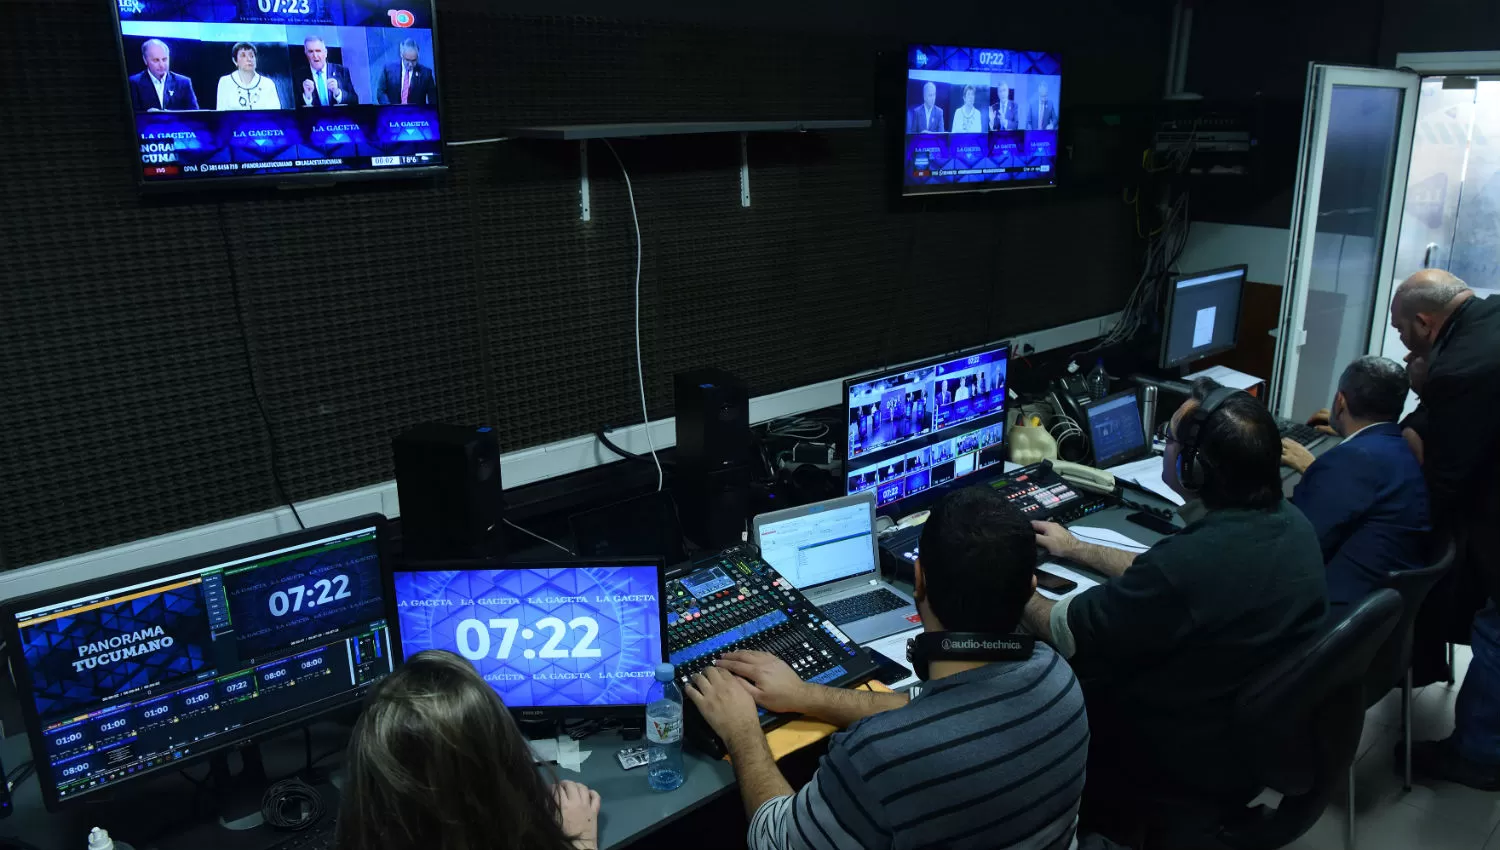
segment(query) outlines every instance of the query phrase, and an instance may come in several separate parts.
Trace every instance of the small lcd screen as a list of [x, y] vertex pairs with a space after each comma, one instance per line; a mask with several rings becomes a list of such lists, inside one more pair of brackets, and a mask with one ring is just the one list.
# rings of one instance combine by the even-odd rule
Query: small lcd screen
[[509, 708], [643, 706], [659, 664], [665, 660], [660, 597], [661, 570], [655, 566], [588, 566], [401, 572], [394, 573], [394, 593], [401, 647], [404, 658], [429, 649], [449, 650], [469, 660]]

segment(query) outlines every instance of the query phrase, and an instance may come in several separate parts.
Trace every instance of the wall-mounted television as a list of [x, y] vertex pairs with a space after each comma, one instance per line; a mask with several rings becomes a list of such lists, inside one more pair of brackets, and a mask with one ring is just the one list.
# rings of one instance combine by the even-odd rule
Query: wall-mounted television
[[908, 46], [906, 57], [902, 192], [906, 197], [1056, 185], [1061, 85], [1060, 59], [1056, 53], [921, 44]]
[[444, 168], [443, 141], [432, 0], [115, 0], [124, 85], [138, 156], [134, 169], [143, 188], [222, 186], [250, 182], [301, 183], [429, 174]]

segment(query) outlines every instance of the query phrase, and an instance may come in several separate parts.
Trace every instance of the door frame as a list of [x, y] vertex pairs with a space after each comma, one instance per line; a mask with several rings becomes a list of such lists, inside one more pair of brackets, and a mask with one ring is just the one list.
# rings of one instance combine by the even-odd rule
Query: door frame
[[1305, 324], [1311, 269], [1311, 250], [1316, 238], [1330, 116], [1329, 105], [1335, 86], [1402, 89], [1404, 94], [1391, 169], [1390, 190], [1372, 308], [1368, 330], [1367, 353], [1378, 353], [1383, 348], [1397, 244], [1404, 206], [1421, 75], [1414, 71], [1330, 65], [1309, 62], [1298, 170], [1288, 248], [1287, 281], [1284, 287], [1271, 394], [1272, 408], [1277, 415], [1291, 418], [1300, 351], [1306, 340]]

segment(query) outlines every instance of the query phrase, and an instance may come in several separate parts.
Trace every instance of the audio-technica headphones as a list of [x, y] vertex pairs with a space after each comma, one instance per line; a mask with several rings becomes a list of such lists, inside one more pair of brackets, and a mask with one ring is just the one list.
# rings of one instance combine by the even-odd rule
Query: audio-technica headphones
[[1202, 490], [1214, 472], [1213, 464], [1201, 454], [1203, 432], [1209, 420], [1216, 411], [1232, 397], [1244, 394], [1243, 391], [1225, 387], [1220, 387], [1211, 391], [1201, 403], [1193, 409], [1192, 413], [1179, 422], [1177, 439], [1181, 447], [1177, 460], [1178, 478], [1183, 487], [1196, 493]]
[[972, 632], [924, 632], [908, 640], [907, 657], [919, 679], [928, 681], [932, 661], [1021, 661], [1029, 659], [1033, 653], [1035, 645], [1034, 637], [1016, 634], [999, 634]]

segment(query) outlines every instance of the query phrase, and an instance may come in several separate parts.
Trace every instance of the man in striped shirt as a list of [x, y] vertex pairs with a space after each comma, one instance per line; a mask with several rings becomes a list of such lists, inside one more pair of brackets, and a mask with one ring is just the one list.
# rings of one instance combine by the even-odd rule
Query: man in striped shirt
[[[688, 684], [687, 695], [723, 740], [733, 762], [750, 822], [749, 845], [754, 850], [935, 847], [1065, 850], [1073, 846], [1089, 736], [1082, 694], [1068, 664], [1039, 642], [1027, 658], [1024, 650], [1008, 661], [931, 659], [928, 679], [919, 696], [836, 689], [802, 682], [777, 656], [755, 652], [730, 653]], [[972, 487], [949, 494], [936, 506], [924, 528], [915, 579], [916, 598], [925, 632], [967, 632], [999, 637], [1012, 634], [1034, 586], [1035, 548], [1031, 527], [1019, 512], [989, 487]], [[757, 719], [756, 702], [772, 711], [809, 713], [846, 729], [831, 738], [826, 756], [810, 782], [795, 794], [777, 767]]]

